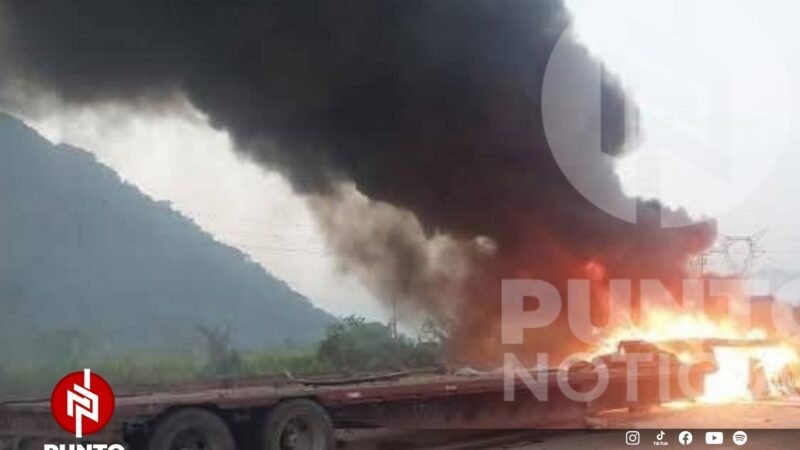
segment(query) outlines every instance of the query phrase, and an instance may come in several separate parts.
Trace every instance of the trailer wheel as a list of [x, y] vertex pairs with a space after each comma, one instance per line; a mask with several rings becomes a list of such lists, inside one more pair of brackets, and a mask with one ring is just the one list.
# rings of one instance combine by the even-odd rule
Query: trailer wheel
[[48, 442], [44, 439], [40, 438], [19, 438], [16, 443], [16, 448], [13, 444], [9, 446], [10, 449], [23, 450], [37, 450], [42, 448]]
[[225, 422], [215, 414], [202, 408], [189, 408], [175, 411], [167, 415], [164, 419], [157, 423], [148, 441], [148, 450], [235, 450], [235, 444], [231, 431]]
[[297, 399], [284, 402], [275, 407], [265, 418], [261, 431], [262, 450], [333, 450], [335, 446], [334, 432], [331, 420], [327, 412], [318, 404], [312, 401], [303, 399]]

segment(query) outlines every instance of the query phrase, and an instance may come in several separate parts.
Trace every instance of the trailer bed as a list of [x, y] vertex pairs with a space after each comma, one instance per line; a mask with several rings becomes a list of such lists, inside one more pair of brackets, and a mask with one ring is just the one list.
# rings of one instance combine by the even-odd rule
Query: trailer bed
[[[635, 383], [639, 392], [638, 404], [658, 403], [656, 394], [662, 372], [658, 366], [647, 366], [632, 375], [622, 368], [610, 371], [609, 386], [603, 396], [593, 400], [563, 394], [558, 378], [566, 375], [553, 370], [530, 373], [544, 382], [529, 386], [517, 377], [512, 378], [515, 401], [507, 401], [506, 381], [502, 373], [485, 373], [468, 376], [421, 374], [355, 382], [345, 380], [318, 382], [311, 380], [274, 380], [250, 385], [203, 387], [177, 387], [149, 392], [117, 396], [114, 416], [110, 424], [92, 439], [104, 442], [124, 440], [134, 430], [146, 428], [160, 417], [175, 409], [193, 407], [207, 408], [217, 412], [229, 421], [235, 422], [293, 399], [311, 399], [326, 409], [336, 427], [451, 428], [530, 428], [583, 427], [586, 415], [597, 411], [635, 406], [625, 397], [629, 386]], [[67, 439], [74, 438], [60, 429], [52, 418], [48, 399], [0, 403], [0, 436], [33, 436], [52, 439]], [[584, 370], [569, 373], [564, 380], [577, 391], [587, 391], [599, 381], [596, 371]], [[675, 392], [675, 399], [686, 398], [684, 394]], [[672, 379], [669, 385], [678, 385]]]

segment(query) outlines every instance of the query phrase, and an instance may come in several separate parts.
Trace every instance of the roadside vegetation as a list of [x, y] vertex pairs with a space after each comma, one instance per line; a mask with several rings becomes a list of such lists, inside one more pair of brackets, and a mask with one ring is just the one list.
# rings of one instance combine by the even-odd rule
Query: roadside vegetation
[[60, 356], [52, 355], [27, 365], [0, 367], [0, 398], [47, 397], [54, 384], [65, 374], [88, 367], [108, 380], [118, 393], [186, 383], [238, 383], [266, 377], [309, 376], [328, 374], [354, 375], [363, 373], [405, 370], [436, 366], [442, 363], [442, 339], [424, 331], [416, 340], [400, 334], [396, 336], [390, 326], [352, 316], [330, 326], [325, 336], [316, 346], [298, 347], [287, 345], [283, 348], [264, 351], [240, 351], [231, 346], [233, 330], [229, 327], [209, 328], [196, 326], [197, 339], [205, 350], [199, 354], [189, 352], [179, 355], [159, 356], [131, 353], [98, 358], [81, 358], [80, 352], [64, 352]]

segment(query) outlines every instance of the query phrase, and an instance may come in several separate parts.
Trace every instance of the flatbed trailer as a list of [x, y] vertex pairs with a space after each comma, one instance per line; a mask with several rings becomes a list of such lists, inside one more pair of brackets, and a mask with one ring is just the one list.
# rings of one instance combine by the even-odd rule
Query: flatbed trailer
[[[671, 400], [691, 398], [694, 394], [681, 391], [675, 372], [666, 375], [659, 365], [648, 365], [632, 374], [620, 367], [609, 371], [608, 386], [600, 397], [591, 399], [563, 392], [564, 382], [577, 392], [589, 392], [599, 381], [596, 370], [528, 372], [539, 381], [530, 386], [519, 377], [505, 378], [502, 373], [479, 373], [468, 376], [434, 374], [400, 375], [363, 380], [320, 381], [288, 379], [234, 386], [184, 387], [118, 396], [112, 421], [101, 431], [82, 442], [123, 443], [127, 449], [156, 450], [273, 450], [294, 449], [327, 450], [335, 448], [334, 428], [473, 429], [584, 428], [588, 415], [616, 408], [641, 409], [660, 403], [659, 388], [663, 381], [672, 388]], [[62, 430], [52, 417], [49, 400], [10, 401], [0, 404], [0, 436], [15, 450], [42, 450], [44, 443], [76, 443], [75, 437]], [[695, 390], [701, 389], [704, 372], [691, 371], [691, 382]], [[630, 386], [635, 386], [639, 397], [633, 402], [626, 398]]]

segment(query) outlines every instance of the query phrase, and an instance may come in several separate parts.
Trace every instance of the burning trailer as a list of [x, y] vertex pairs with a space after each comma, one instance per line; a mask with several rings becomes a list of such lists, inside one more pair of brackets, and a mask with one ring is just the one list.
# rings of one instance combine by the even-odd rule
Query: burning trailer
[[[753, 379], [731, 380], [727, 351], [733, 351], [747, 358], [789, 351], [781, 343], [769, 340], [720, 338], [655, 341], [630, 340], [620, 342], [615, 352], [599, 354], [589, 361], [577, 361], [557, 369], [511, 367], [489, 372], [472, 371], [459, 375], [443, 373], [397, 373], [357, 378], [275, 379], [223, 386], [182, 386], [159, 391], [117, 396], [117, 407], [111, 424], [88, 440], [101, 443], [119, 442], [149, 450], [167, 450], [189, 444], [180, 440], [191, 434], [193, 441], [213, 450], [231, 450], [257, 445], [270, 450], [289, 448], [316, 450], [334, 449], [334, 428], [475, 429], [583, 428], [591, 425], [591, 418], [604, 412], [625, 408], [638, 413], [663, 404], [715, 401], [719, 383], [736, 383], [725, 389], [751, 388], [760, 382]], [[49, 401], [11, 401], [0, 405], [0, 436], [10, 439], [18, 449], [30, 449], [38, 443], [56, 439], [67, 442], [73, 439], [52, 421]], [[774, 376], [774, 359], [759, 359], [766, 376]]]
[[[574, 278], [602, 287], [609, 279], [657, 280], [673, 288], [687, 277], [689, 259], [710, 246], [717, 235], [714, 221], [694, 222], [686, 211], [625, 194], [614, 163], [637, 143], [638, 111], [619, 81], [575, 38], [567, 9], [559, 0], [357, 1], [299, 0], [280, 2], [49, 0], [1, 0], [0, 89], [23, 107], [37, 104], [37, 93], [66, 108], [122, 103], [129, 107], [191, 109], [231, 135], [236, 151], [283, 175], [297, 194], [303, 196], [341, 268], [356, 275], [381, 299], [394, 302], [401, 314], [453, 325], [451, 354], [462, 362], [496, 364], [502, 356], [500, 285], [506, 279], [545, 279], [563, 293]], [[510, 366], [499, 372], [404, 374], [353, 379], [275, 379], [225, 386], [186, 386], [120, 396], [112, 423], [92, 439], [124, 442], [149, 450], [196, 448], [230, 450], [255, 445], [265, 449], [332, 449], [334, 427], [480, 428], [581, 427], [588, 416], [612, 409], [646, 410], [658, 404], [679, 401], [723, 401], [780, 392], [797, 355], [789, 346], [693, 315], [654, 315], [644, 325], [616, 327], [598, 348], [583, 345], [567, 332], [566, 317], [540, 329], [521, 353], [547, 352], [562, 357], [578, 348], [594, 354], [559, 368]], [[26, 400], [0, 404], [0, 433], [24, 448], [41, 438], [70, 440], [53, 422], [47, 400]], [[603, 309], [606, 290], [588, 296], [586, 308]], [[611, 213], [584, 195], [587, 189], [613, 207]], [[555, 48], [566, 59], [548, 75]]]

